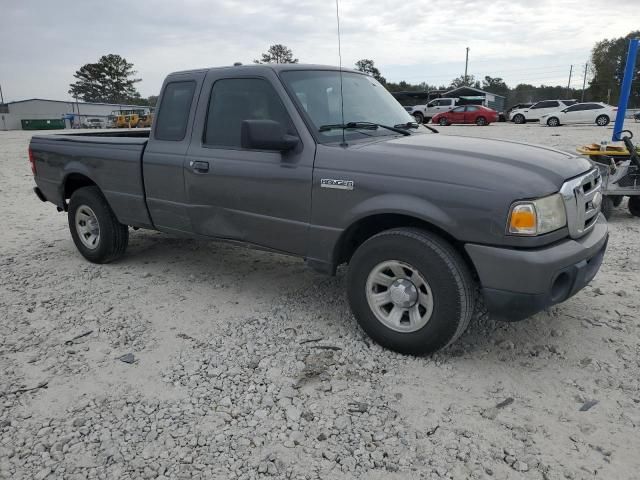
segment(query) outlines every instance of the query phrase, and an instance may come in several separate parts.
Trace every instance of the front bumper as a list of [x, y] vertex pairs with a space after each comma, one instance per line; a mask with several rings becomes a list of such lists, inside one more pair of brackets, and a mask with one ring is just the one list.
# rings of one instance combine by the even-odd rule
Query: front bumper
[[465, 248], [477, 271], [486, 305], [494, 318], [509, 321], [522, 320], [552, 305], [565, 301], [587, 285], [595, 276], [601, 265], [607, 245], [608, 235], [606, 219], [600, 214], [592, 230], [581, 238], [565, 240], [546, 247], [522, 250], [467, 244]]

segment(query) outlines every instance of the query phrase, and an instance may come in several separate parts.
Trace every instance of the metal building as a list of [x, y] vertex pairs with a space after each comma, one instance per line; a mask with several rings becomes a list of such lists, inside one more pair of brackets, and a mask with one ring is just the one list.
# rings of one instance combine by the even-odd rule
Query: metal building
[[0, 105], [0, 130], [19, 130], [25, 128], [31, 129], [35, 126], [46, 129], [67, 128], [76, 128], [82, 126], [88, 118], [101, 118], [106, 122], [108, 117], [115, 111], [123, 110], [142, 109], [149, 110], [149, 107], [134, 105], [128, 105], [101, 103], [92, 103], [51, 100], [34, 98], [25, 100], [11, 102]]

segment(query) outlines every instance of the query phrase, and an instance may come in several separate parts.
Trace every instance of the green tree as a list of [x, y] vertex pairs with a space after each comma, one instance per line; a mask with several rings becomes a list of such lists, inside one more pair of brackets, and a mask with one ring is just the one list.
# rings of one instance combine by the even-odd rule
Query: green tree
[[375, 65], [374, 61], [370, 59], [362, 59], [355, 62], [356, 70], [370, 75], [374, 77], [379, 82], [384, 85], [386, 84], [386, 79], [382, 76], [380, 71]]
[[145, 104], [151, 107], [155, 107], [157, 104], [158, 96], [156, 95], [152, 95], [147, 98], [147, 103]]
[[270, 46], [267, 52], [262, 54], [261, 59], [254, 60], [254, 63], [262, 64], [263, 63], [274, 63], [278, 64], [293, 63], [293, 64], [298, 63], [298, 59], [293, 57], [292, 50], [284, 45], [280, 44], [275, 44]]
[[475, 80], [474, 75], [468, 75], [466, 76], [462, 75], [456, 78], [451, 81], [450, 88], [456, 88], [460, 87], [465, 86], [480, 88], [480, 82]]
[[[636, 30], [623, 37], [603, 40], [595, 44], [591, 54], [591, 64], [593, 76], [589, 83], [589, 98], [593, 100], [606, 101], [610, 98], [611, 103], [616, 103], [619, 97], [621, 84], [626, 61], [627, 54], [630, 38], [640, 38], [640, 30]], [[635, 70], [636, 74], [633, 84], [628, 106], [640, 106], [640, 55], [636, 60]]]
[[482, 82], [482, 89], [488, 92], [505, 97], [506, 98], [508, 96], [510, 89], [501, 77], [495, 77], [485, 76]]
[[137, 73], [133, 68], [133, 64], [128, 62], [125, 58], [115, 54], [101, 56], [97, 63], [87, 63], [73, 74], [77, 81], [70, 85], [69, 93], [75, 98], [88, 102], [121, 103], [133, 103], [140, 100], [140, 96], [134, 85], [142, 80], [134, 77]]

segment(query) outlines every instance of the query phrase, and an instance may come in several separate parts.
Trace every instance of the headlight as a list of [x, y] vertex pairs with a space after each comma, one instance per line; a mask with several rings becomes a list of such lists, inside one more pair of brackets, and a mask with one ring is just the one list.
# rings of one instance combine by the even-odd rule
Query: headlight
[[515, 235], [524, 235], [528, 236], [544, 234], [566, 226], [566, 213], [564, 203], [560, 194], [555, 194], [540, 199], [529, 201], [521, 201], [514, 203], [511, 207], [508, 220], [507, 233]]

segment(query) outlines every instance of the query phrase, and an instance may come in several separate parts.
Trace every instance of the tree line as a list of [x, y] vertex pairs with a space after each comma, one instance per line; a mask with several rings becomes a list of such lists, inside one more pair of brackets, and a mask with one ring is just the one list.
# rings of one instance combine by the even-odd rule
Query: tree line
[[[584, 101], [593, 101], [616, 102], [619, 96], [629, 40], [640, 36], [640, 31], [633, 31], [623, 37], [602, 40], [596, 43], [592, 50], [589, 65], [591, 78], [585, 91], [560, 85], [535, 85], [521, 82], [514, 87], [509, 87], [501, 77], [486, 76], [482, 79], [476, 79], [473, 75], [461, 76], [454, 79], [447, 85], [431, 85], [424, 82], [413, 84], [404, 81], [389, 83], [371, 59], [360, 59], [354, 64], [355, 69], [373, 76], [391, 92], [406, 91], [443, 91], [462, 86], [471, 86], [505, 97], [507, 106], [553, 98], [574, 98], [580, 100], [584, 94]], [[75, 98], [87, 102], [95, 102], [155, 106], [157, 99], [155, 95], [143, 98], [137, 90], [135, 85], [142, 80], [134, 69], [134, 65], [118, 54], [103, 55], [96, 63], [87, 63], [74, 73], [76, 81], [70, 85], [69, 93]], [[281, 44], [274, 44], [254, 62], [258, 64], [271, 63], [298, 63], [291, 49]], [[640, 55], [633, 70], [635, 74], [629, 103], [629, 107], [640, 107]]]

